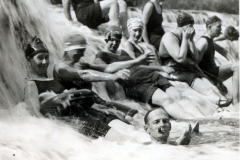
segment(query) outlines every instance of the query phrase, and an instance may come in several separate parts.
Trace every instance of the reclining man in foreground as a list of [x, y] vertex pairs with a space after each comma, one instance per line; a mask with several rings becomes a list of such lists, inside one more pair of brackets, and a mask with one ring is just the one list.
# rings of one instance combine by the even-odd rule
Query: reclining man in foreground
[[157, 143], [164, 144], [181, 145], [187, 145], [190, 143], [191, 139], [191, 133], [196, 132], [194, 133], [199, 133], [199, 124], [200, 123], [196, 122], [193, 128], [189, 124], [189, 129], [184, 132], [176, 141], [168, 141], [168, 139], [171, 129], [171, 124], [169, 116], [164, 109], [160, 108], [156, 108], [147, 112], [144, 118], [145, 125], [144, 128], [147, 133], [151, 136], [152, 142]]

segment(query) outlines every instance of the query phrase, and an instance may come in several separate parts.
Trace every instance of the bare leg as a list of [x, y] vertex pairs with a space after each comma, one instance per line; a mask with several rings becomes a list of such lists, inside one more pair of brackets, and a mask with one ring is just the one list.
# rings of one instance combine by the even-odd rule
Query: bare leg
[[239, 67], [238, 62], [234, 62], [236, 63], [232, 64], [220, 66], [219, 71], [219, 78], [223, 80], [224, 81], [232, 76], [233, 76], [233, 80], [232, 84], [233, 88], [233, 103], [234, 105], [238, 103], [239, 103]]
[[184, 106], [185, 111], [186, 111], [190, 114], [196, 118], [205, 118], [205, 117], [201, 111], [189, 101], [186, 99], [184, 100], [178, 90], [174, 87], [169, 87], [166, 91], [166, 92], [170, 97], [174, 99], [174, 101], [175, 101], [182, 106]]
[[152, 102], [154, 105], [161, 106], [164, 108], [169, 115], [176, 119], [191, 119], [195, 118], [187, 112], [178, 104], [167, 94], [161, 90], [159, 89], [157, 89], [154, 93], [152, 97]]
[[215, 84], [213, 84], [206, 78], [201, 78], [201, 79], [207, 86], [212, 88], [216, 94], [220, 97], [222, 97], [222, 95], [216, 86], [213, 85]]
[[214, 89], [210, 87], [200, 79], [198, 78], [196, 78], [192, 85], [192, 88], [200, 93], [209, 97], [209, 101], [210, 100], [215, 104], [217, 104], [220, 98], [218, 94], [214, 91]]
[[119, 15], [119, 7], [117, 1], [118, 0], [106, 0], [98, 2], [100, 3], [100, 5], [102, 12], [102, 17], [106, 17], [106, 15], [109, 15], [110, 23], [110, 25], [113, 25], [120, 26]]
[[236, 106], [239, 102], [239, 89], [240, 91], [239, 84], [239, 69], [238, 67], [236, 71], [234, 71], [233, 76], [233, 80], [232, 84], [233, 88], [232, 93], [233, 91], [233, 104]]
[[123, 33], [126, 38], [128, 38], [128, 35], [127, 22], [128, 17], [127, 12], [127, 5], [125, 1], [123, 0], [118, 0], [119, 10], [120, 15], [119, 19], [120, 17], [120, 22], [122, 27]]
[[107, 14], [109, 16], [110, 24], [111, 25], [120, 26], [121, 24], [123, 32], [123, 33], [125, 37], [128, 36], [127, 23], [127, 5], [125, 1], [123, 0], [104, 0], [99, 2], [102, 10], [102, 17], [106, 17]]

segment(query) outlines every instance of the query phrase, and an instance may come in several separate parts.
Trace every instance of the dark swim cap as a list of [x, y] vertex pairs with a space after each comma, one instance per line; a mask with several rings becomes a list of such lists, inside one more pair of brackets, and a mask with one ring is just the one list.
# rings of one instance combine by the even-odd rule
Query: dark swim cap
[[105, 40], [108, 41], [111, 37], [115, 37], [119, 39], [123, 38], [122, 37], [122, 29], [120, 27], [116, 26], [110, 26], [110, 28], [109, 26], [105, 32]]
[[44, 52], [46, 53], [50, 53], [49, 52], [46, 46], [42, 41], [41, 39], [36, 36], [32, 39], [32, 42], [28, 44], [26, 49], [25, 50], [25, 54], [26, 58], [33, 58], [36, 54]]
[[180, 27], [191, 24], [194, 24], [194, 20], [192, 16], [189, 14], [185, 12], [182, 12], [178, 15], [177, 20], [178, 27]]

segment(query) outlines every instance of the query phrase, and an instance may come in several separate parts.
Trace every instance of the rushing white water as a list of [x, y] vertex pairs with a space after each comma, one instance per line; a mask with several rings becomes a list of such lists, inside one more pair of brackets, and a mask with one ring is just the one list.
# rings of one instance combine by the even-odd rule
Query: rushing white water
[[[86, 59], [92, 62], [96, 52], [104, 46], [103, 36], [99, 36], [98, 31], [91, 30], [84, 26], [77, 25], [73, 25], [64, 18], [62, 7], [51, 6], [40, 0], [29, 1], [23, 0], [15, 0], [10, 1], [0, 0], [0, 28], [0, 37], [1, 41], [0, 50], [1, 57], [0, 62], [1, 71], [0, 78], [0, 137], [0, 159], [6, 160], [15, 159], [21, 160], [26, 159], [40, 160], [61, 159], [77, 160], [82, 159], [161, 159], [227, 159], [238, 159], [239, 155], [239, 133], [238, 110], [229, 110], [229, 112], [220, 113], [227, 119], [219, 120], [210, 119], [201, 122], [200, 135], [195, 135], [190, 146], [175, 146], [151, 144], [152, 145], [141, 145], [134, 142], [126, 142], [119, 143], [106, 141], [102, 138], [90, 142], [70, 127], [60, 122], [49, 120], [44, 118], [40, 119], [31, 116], [24, 103], [15, 104], [23, 101], [24, 94], [25, 78], [27, 78], [27, 65], [22, 48], [30, 39], [31, 36], [37, 35], [44, 41], [51, 52], [51, 60], [52, 64], [60, 60], [63, 52], [62, 43], [62, 39], [63, 35], [71, 31], [77, 31], [88, 38], [89, 44], [91, 44], [87, 51]], [[224, 27], [231, 24], [238, 28], [237, 15], [230, 15], [208, 12], [191, 11], [198, 23], [195, 26], [198, 38], [203, 33], [205, 29], [203, 17], [215, 14], [219, 15], [227, 23], [223, 23]], [[172, 121], [172, 130], [170, 138], [174, 139], [180, 135], [183, 130], [187, 128], [188, 123], [194, 124], [194, 121], [182, 122]], [[164, 26], [167, 31], [177, 26], [174, 22], [175, 11], [164, 11]], [[238, 56], [238, 43], [227, 42], [221, 42], [228, 49]], [[197, 97], [193, 97], [197, 103], [207, 107], [211, 104], [207, 101]], [[185, 97], [191, 96], [185, 90], [185, 86], [180, 84], [178, 88]], [[134, 102], [122, 102], [134, 108], [139, 108], [141, 105]], [[140, 16], [140, 10], [130, 12], [130, 16]], [[218, 56], [219, 64], [227, 63], [222, 57]], [[100, 30], [104, 30], [104, 27], [100, 28]], [[51, 75], [51, 66], [49, 72]]]

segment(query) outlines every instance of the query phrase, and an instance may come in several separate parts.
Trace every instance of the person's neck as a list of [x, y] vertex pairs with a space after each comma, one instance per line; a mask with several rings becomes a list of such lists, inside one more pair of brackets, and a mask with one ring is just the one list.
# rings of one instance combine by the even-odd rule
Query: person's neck
[[103, 51], [108, 52], [114, 54], [116, 54], [117, 51], [114, 52], [110, 51], [106, 46], [103, 50]]
[[216, 36], [212, 36], [210, 32], [211, 31], [207, 31], [205, 35], [207, 37], [211, 39], [214, 39], [215, 37]]
[[47, 78], [47, 73], [38, 73], [38, 74], [32, 71], [30, 73], [30, 77], [33, 79], [47, 79], [48, 77]]
[[138, 41], [137, 41], [130, 37], [128, 40], [130, 42], [136, 45], [137, 43], [138, 45]]

